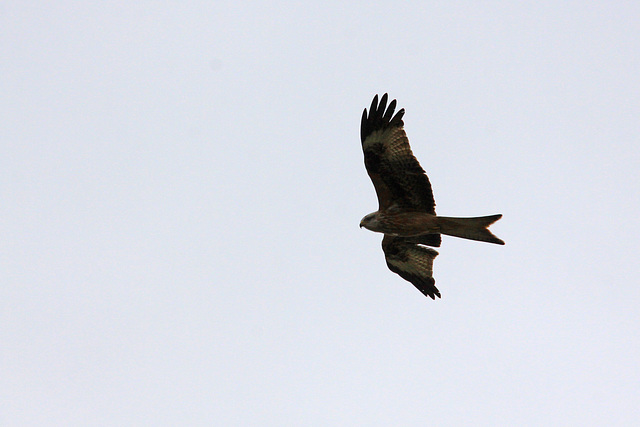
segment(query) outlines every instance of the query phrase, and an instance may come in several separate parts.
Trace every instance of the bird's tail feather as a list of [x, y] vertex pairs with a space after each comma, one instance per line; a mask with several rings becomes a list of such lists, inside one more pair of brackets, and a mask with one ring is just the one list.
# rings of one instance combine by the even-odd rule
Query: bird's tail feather
[[504, 241], [495, 236], [487, 228], [501, 218], [501, 214], [487, 216], [466, 218], [444, 217], [437, 216], [440, 233], [453, 236], [474, 240], [487, 242], [504, 245]]

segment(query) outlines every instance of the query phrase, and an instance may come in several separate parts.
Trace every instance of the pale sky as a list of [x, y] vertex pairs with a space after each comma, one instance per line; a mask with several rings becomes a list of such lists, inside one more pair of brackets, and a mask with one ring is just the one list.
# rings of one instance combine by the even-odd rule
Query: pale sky
[[[7, 1], [0, 6], [0, 272], [0, 424], [4, 426], [95, 425], [366, 426], [632, 426], [640, 421], [640, 3], [623, 1], [563, 2], [287, 2], [267, 1], [81, 2]], [[507, 243], [505, 247], [444, 236], [433, 271], [443, 299], [432, 301], [385, 267], [380, 235], [357, 227], [362, 217], [378, 208], [374, 189], [365, 171], [359, 137], [360, 116], [375, 94], [387, 93], [406, 111], [404, 122], [414, 152], [431, 180], [439, 214], [451, 216], [505, 215], [491, 230]]]

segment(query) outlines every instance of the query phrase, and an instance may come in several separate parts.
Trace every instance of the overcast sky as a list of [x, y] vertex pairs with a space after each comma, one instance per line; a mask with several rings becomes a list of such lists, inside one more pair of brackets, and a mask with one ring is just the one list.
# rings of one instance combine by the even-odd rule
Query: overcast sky
[[[0, 422], [3, 426], [78, 425], [274, 425], [464, 426], [635, 425], [640, 418], [640, 3], [630, 1], [432, 2], [395, 3], [371, 1], [285, 2], [278, 1], [82, 2], [6, 1], [0, 7]], [[431, 179], [439, 214], [450, 216], [505, 215], [491, 229], [507, 246], [444, 237], [433, 271], [443, 299], [432, 301], [386, 267], [378, 234], [357, 227], [362, 217], [378, 208], [374, 189], [365, 171], [359, 137], [360, 116], [375, 94], [387, 93], [406, 109], [405, 126], [414, 152]]]

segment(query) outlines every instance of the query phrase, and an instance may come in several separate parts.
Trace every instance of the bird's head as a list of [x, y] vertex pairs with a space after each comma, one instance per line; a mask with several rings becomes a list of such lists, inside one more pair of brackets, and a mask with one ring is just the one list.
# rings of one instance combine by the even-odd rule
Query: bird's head
[[362, 219], [360, 223], [360, 228], [364, 227], [365, 228], [372, 231], [378, 231], [379, 225], [378, 219], [377, 216], [377, 212], [374, 212], [369, 214], [362, 218]]

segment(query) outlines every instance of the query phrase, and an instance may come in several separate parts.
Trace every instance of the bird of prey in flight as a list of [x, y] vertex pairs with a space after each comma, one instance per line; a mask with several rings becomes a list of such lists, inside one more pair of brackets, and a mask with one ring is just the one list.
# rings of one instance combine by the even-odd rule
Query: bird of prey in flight
[[364, 108], [361, 124], [361, 138], [366, 168], [375, 188], [379, 204], [378, 210], [365, 216], [359, 225], [375, 232], [383, 233], [382, 247], [388, 268], [410, 282], [425, 295], [433, 299], [441, 296], [433, 277], [433, 260], [439, 253], [429, 247], [440, 247], [442, 234], [503, 245], [503, 241], [489, 231], [488, 227], [501, 218], [501, 214], [480, 217], [464, 218], [436, 216], [434, 199], [430, 181], [411, 150], [402, 119], [405, 112], [402, 108], [394, 115], [396, 100], [391, 101], [387, 107], [388, 95], [384, 94], [379, 100], [375, 95], [368, 113]]

